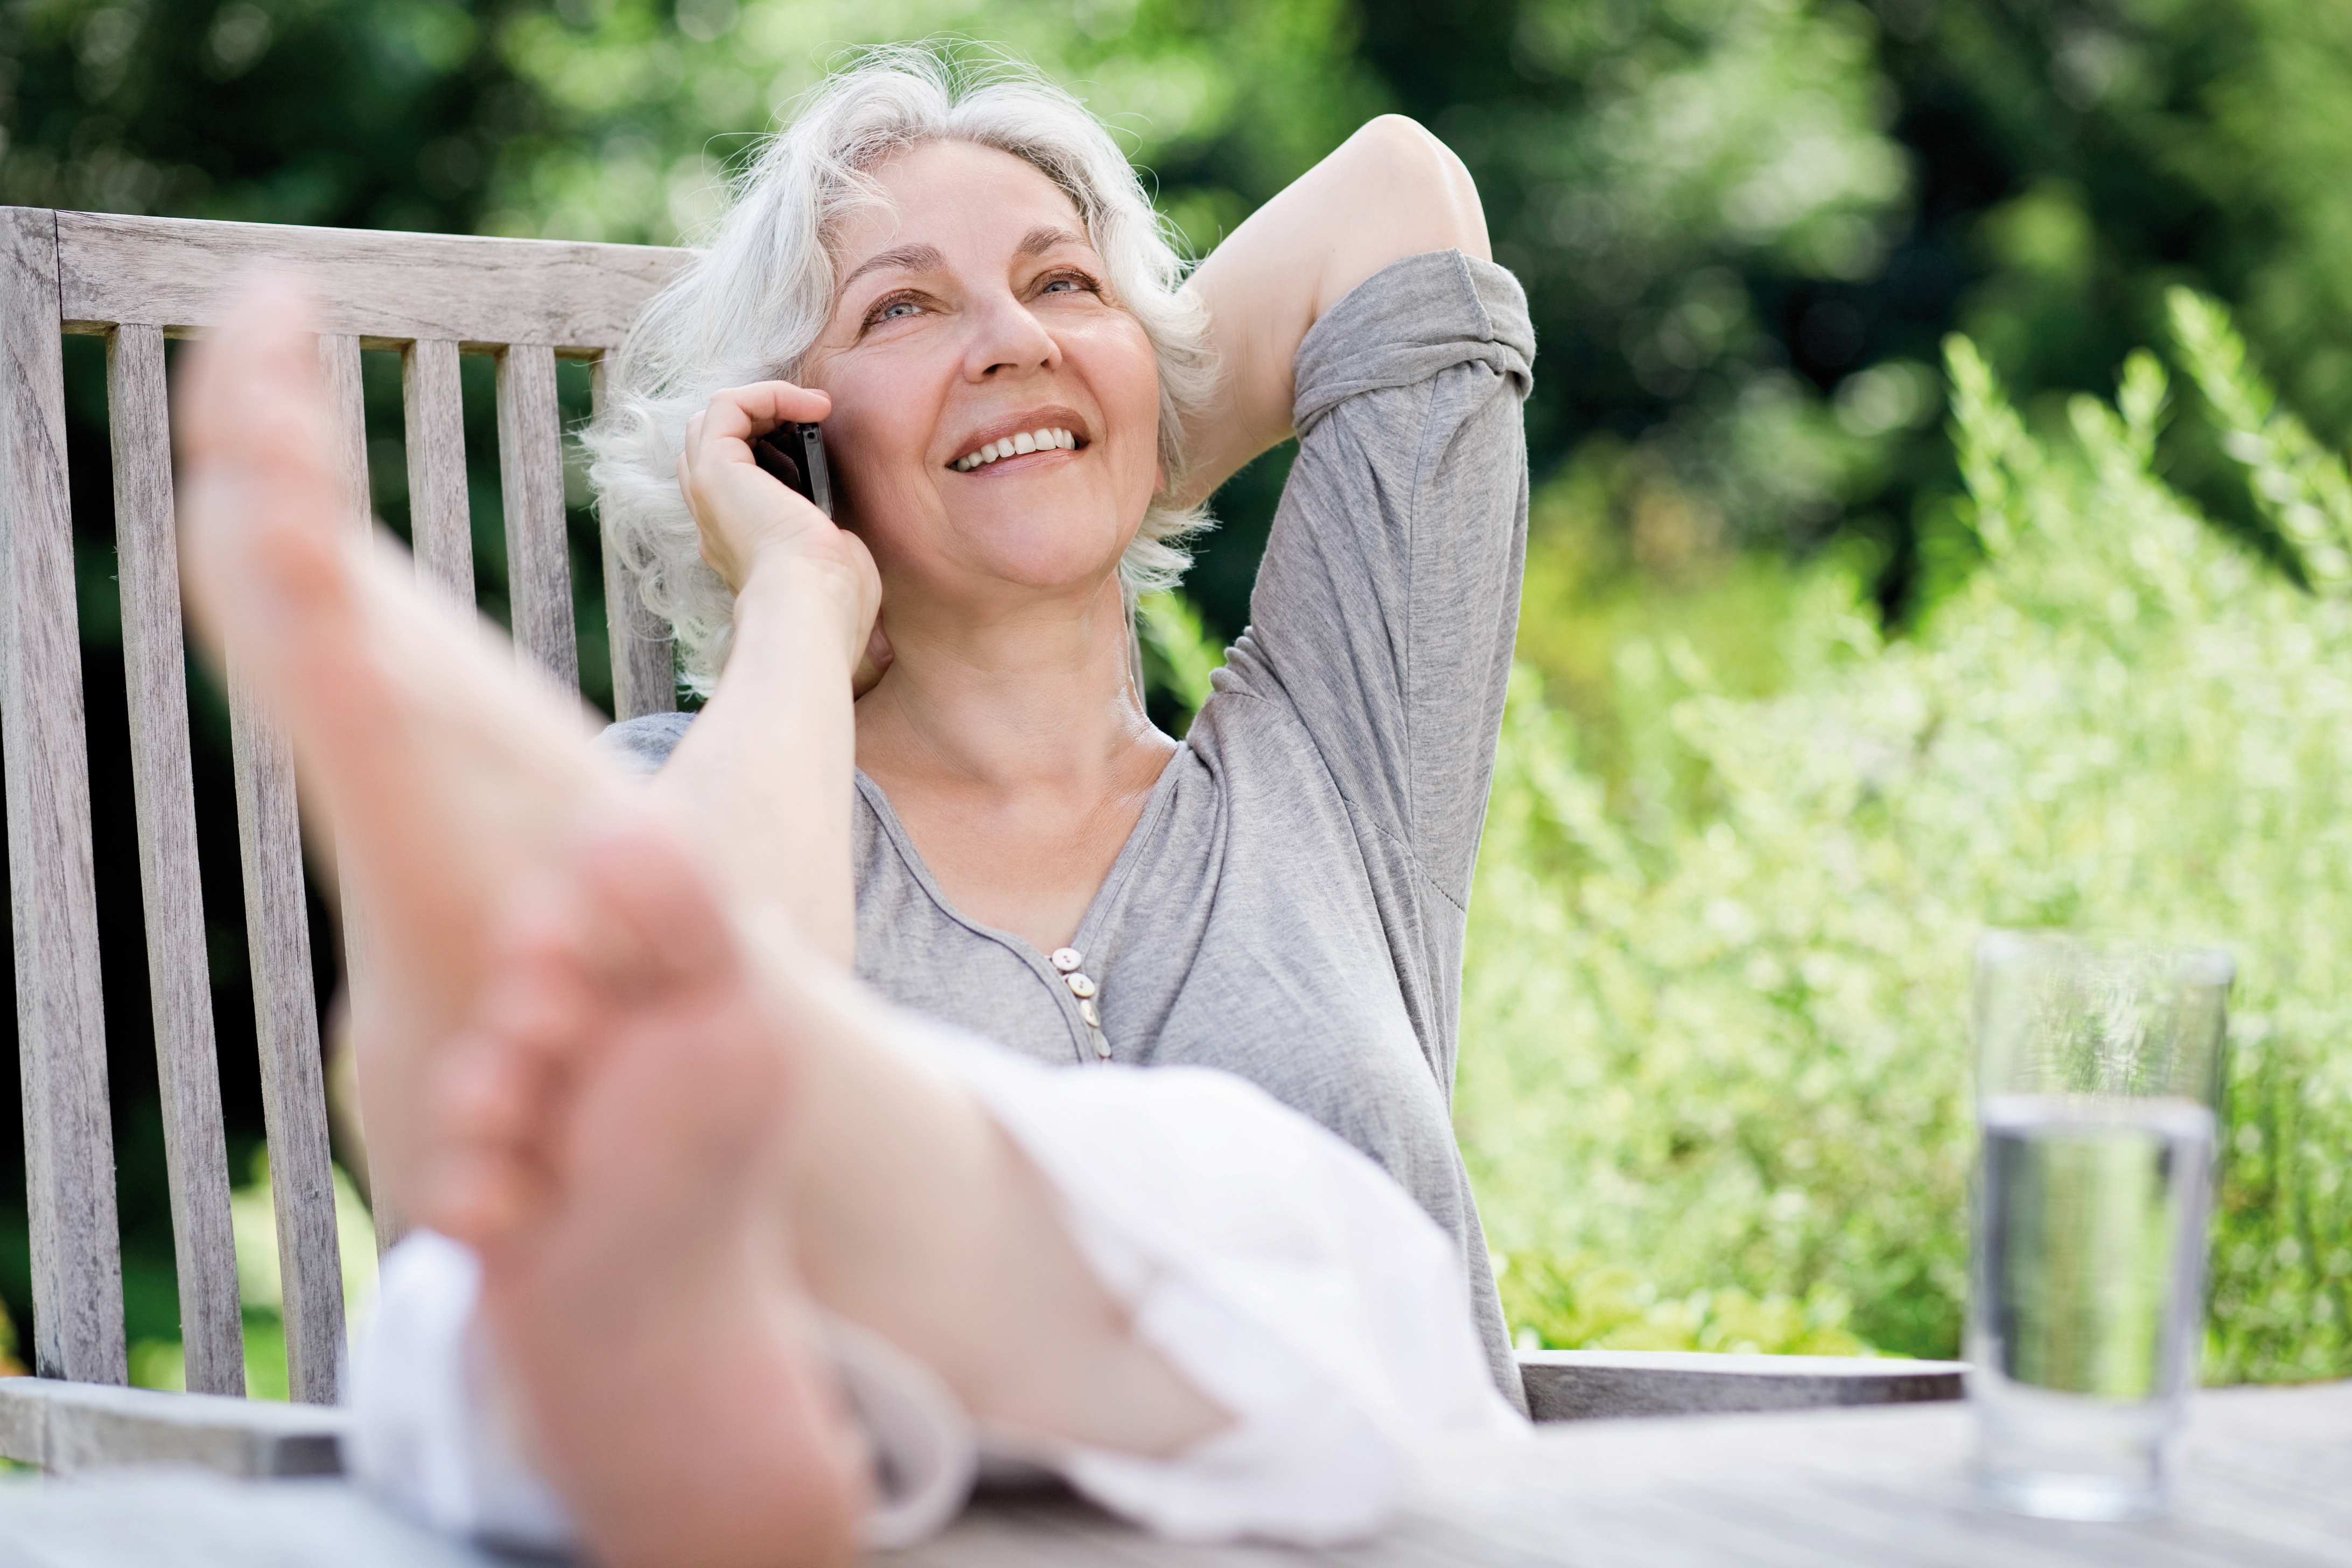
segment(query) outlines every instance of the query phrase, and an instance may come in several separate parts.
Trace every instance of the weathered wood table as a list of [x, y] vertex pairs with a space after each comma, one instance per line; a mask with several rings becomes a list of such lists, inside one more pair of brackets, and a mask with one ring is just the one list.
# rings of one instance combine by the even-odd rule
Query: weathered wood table
[[[1354, 1547], [1309, 1554], [1259, 1547], [1185, 1548], [1151, 1541], [1065, 1497], [1036, 1495], [984, 1499], [940, 1540], [882, 1563], [911, 1568], [1030, 1568], [1114, 1563], [1123, 1568], [1265, 1568], [1303, 1560], [1354, 1568], [1514, 1568], [1545, 1563], [1620, 1568], [1782, 1565], [2217, 1568], [2352, 1565], [2352, 1384], [2296, 1389], [2219, 1391], [2200, 1397], [2189, 1434], [2177, 1512], [2165, 1521], [2126, 1525], [2064, 1524], [2019, 1519], [1979, 1509], [1964, 1477], [1972, 1430], [1967, 1406], [1951, 1404], [1767, 1415], [1583, 1422], [1548, 1426], [1529, 1444], [1465, 1449], [1441, 1456], [1424, 1496], [1384, 1535]], [[433, 1537], [373, 1506], [339, 1480], [234, 1482], [202, 1477], [115, 1474], [88, 1479], [0, 1484], [0, 1568], [486, 1568], [495, 1558]]]

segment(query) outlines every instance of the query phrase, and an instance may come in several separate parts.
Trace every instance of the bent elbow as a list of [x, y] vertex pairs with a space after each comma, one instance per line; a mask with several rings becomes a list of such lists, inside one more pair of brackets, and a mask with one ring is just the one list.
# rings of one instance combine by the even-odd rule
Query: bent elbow
[[1350, 139], [1378, 168], [1374, 182], [1393, 211], [1411, 214], [1425, 242], [1421, 249], [1457, 248], [1484, 259], [1491, 259], [1491, 247], [1476, 184], [1460, 157], [1431, 131], [1409, 116], [1388, 112], [1370, 121]]

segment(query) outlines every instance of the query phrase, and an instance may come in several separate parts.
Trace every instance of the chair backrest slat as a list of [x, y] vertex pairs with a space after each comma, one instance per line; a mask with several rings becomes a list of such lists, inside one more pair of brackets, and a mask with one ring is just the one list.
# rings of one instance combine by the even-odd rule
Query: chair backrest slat
[[362, 375], [362, 342], [357, 334], [328, 332], [319, 338], [319, 353], [333, 419], [335, 447], [331, 456], [343, 489], [343, 516], [355, 528], [365, 528], [373, 512], [366, 458], [364, 397]]
[[[402, 352], [413, 533], [422, 573], [457, 600], [474, 601], [458, 354], [495, 354], [512, 623], [525, 657], [577, 689], [556, 360], [602, 361], [651, 295], [691, 254], [648, 247], [223, 224], [0, 207], [0, 700], [35, 1287], [34, 1361], [43, 1375], [121, 1384], [126, 1362], [65, 437], [62, 331], [106, 334], [141, 871], [190, 1388], [233, 1393], [244, 1384], [226, 1158], [195, 841], [188, 709], [182, 668], [163, 341], [215, 325], [255, 265], [273, 262], [305, 273], [316, 292], [344, 510], [356, 528], [369, 518], [362, 351]], [[341, 1380], [343, 1308], [331, 1152], [295, 785], [289, 748], [230, 672], [230, 732], [264, 1101], [278, 1236], [291, 1391], [298, 1400], [333, 1401]], [[616, 707], [625, 718], [676, 705], [669, 637], [643, 605], [634, 574], [605, 552]], [[350, 965], [363, 910], [342, 910]], [[399, 1222], [379, 1205], [385, 1235]]]
[[177, 1268], [186, 1386], [194, 1392], [231, 1394], [245, 1393], [240, 1312], [194, 815], [163, 334], [158, 327], [131, 324], [110, 335], [108, 386], [130, 734], [151, 993]]
[[[602, 549], [615, 718], [624, 720], [677, 710], [677, 682], [670, 627], [646, 606], [638, 587], [637, 575], [613, 547], [608, 534]], [[592, 365], [592, 406], [601, 415], [605, 390], [606, 363], [600, 359]]]
[[36, 1370], [46, 1375], [121, 1384], [127, 1375], [94, 881], [65, 432], [62, 346], [52, 312], [60, 310], [55, 215], [37, 209], [0, 209], [0, 746], [5, 770], [20, 1067], [25, 1104]]
[[136, 321], [185, 329], [211, 324], [252, 268], [269, 262], [300, 270], [318, 294], [323, 331], [357, 334], [370, 346], [390, 347], [421, 339], [445, 339], [488, 348], [517, 342], [545, 343], [569, 357], [586, 357], [618, 345], [637, 308], [687, 259], [685, 252], [653, 247], [207, 222], [82, 213], [58, 213], [63, 319], [69, 325]]
[[571, 690], [578, 688], [578, 667], [568, 543], [564, 522], [562, 431], [553, 351], [545, 345], [514, 343], [499, 356], [497, 376], [497, 407], [512, 632], [520, 652]]
[[408, 471], [411, 535], [421, 577], [446, 592], [453, 602], [470, 609], [475, 602], [471, 530], [467, 482], [459, 344], [453, 339], [419, 339], [404, 354], [404, 413]]
[[289, 1391], [296, 1401], [332, 1405], [338, 1398], [343, 1341], [343, 1304], [327, 1114], [290, 745], [259, 709], [232, 667], [230, 673], [231, 732], [252, 985], [282, 1286]]

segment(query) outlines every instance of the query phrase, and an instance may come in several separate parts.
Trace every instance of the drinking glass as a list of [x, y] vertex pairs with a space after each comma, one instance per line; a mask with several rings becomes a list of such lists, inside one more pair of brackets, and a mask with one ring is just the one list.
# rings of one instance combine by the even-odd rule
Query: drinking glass
[[2202, 1293], [2231, 958], [2220, 952], [1996, 930], [1977, 949], [1973, 1005], [1981, 1144], [1973, 1203], [1969, 1358], [1979, 1429], [1978, 1484], [1988, 1501], [2019, 1512], [2077, 1520], [2122, 1520], [2161, 1512], [2201, 1335]]

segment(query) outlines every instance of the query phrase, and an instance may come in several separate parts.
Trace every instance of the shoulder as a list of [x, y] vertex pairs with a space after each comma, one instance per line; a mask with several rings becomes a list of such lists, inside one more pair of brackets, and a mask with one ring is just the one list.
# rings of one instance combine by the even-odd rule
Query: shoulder
[[616, 762], [632, 773], [651, 777], [665, 764], [696, 716], [688, 712], [668, 712], [645, 715], [614, 723], [603, 731], [593, 742], [594, 749]]

